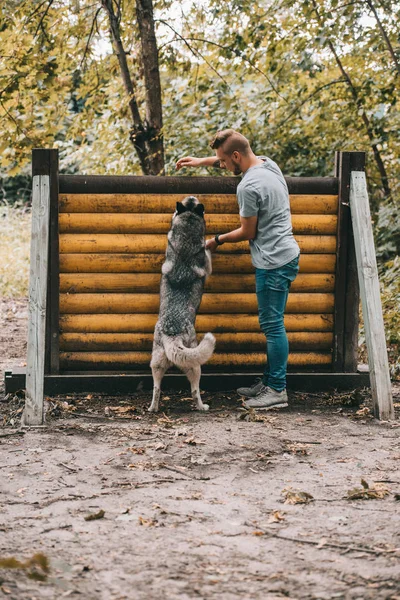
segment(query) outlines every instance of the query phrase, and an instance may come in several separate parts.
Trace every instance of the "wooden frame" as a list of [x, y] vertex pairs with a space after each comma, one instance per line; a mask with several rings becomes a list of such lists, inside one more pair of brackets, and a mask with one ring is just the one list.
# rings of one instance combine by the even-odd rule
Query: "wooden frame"
[[[47, 176], [49, 183], [48, 260], [46, 316], [45, 355], [43, 375], [44, 387], [38, 397], [37, 404], [43, 403], [43, 393], [58, 393], [82, 390], [88, 391], [109, 388], [116, 391], [136, 388], [139, 381], [147, 386], [150, 374], [141, 372], [126, 374], [122, 377], [112, 372], [60, 372], [59, 307], [60, 298], [59, 279], [60, 266], [58, 220], [59, 194], [188, 194], [234, 194], [239, 180], [234, 177], [128, 177], [58, 175], [58, 150], [33, 150], [33, 175]], [[350, 175], [352, 169], [363, 170], [365, 161], [365, 153], [336, 152], [335, 177], [317, 178], [285, 178], [291, 194], [328, 195], [339, 195], [339, 208], [338, 212], [335, 293], [333, 367], [322, 371], [299, 373], [288, 372], [288, 387], [299, 389], [341, 389], [351, 387], [363, 387], [369, 384], [368, 373], [357, 373], [357, 345], [359, 296], [349, 206]], [[255, 375], [248, 370], [238, 373], [208, 373], [206, 368], [201, 384], [204, 389], [230, 389], [236, 385], [235, 380], [247, 381]], [[5, 372], [6, 393], [25, 387], [25, 373], [20, 369]], [[183, 377], [172, 373], [164, 379], [169, 387], [182, 386]], [[32, 424], [42, 422], [43, 415], [27, 420]]]

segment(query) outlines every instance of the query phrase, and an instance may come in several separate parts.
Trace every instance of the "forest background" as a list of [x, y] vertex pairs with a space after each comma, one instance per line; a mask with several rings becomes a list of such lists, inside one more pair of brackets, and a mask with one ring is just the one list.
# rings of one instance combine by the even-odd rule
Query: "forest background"
[[[0, 274], [0, 297], [26, 296], [28, 292], [30, 215], [30, 164], [32, 147], [58, 148], [62, 173], [119, 174], [175, 174], [175, 160], [185, 155], [210, 155], [209, 140], [217, 129], [233, 127], [248, 137], [255, 152], [272, 157], [287, 176], [333, 176], [335, 150], [367, 151], [367, 173], [381, 285], [386, 332], [392, 376], [400, 376], [400, 116], [397, 95], [400, 84], [400, 4], [389, 0], [262, 0], [258, 3], [242, 0], [155, 1], [147, 0], [3, 0], [0, 7], [0, 231], [2, 239]], [[184, 175], [206, 174], [204, 169], [177, 173]], [[360, 352], [364, 353], [364, 337], [361, 329]]]

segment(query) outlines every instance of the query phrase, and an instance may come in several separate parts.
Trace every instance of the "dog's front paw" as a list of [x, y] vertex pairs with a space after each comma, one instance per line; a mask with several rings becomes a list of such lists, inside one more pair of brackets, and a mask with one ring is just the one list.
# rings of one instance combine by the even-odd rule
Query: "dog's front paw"
[[202, 405], [197, 407], [197, 408], [199, 411], [203, 411], [205, 412], [209, 410], [209, 405], [207, 404], [202, 404]]
[[148, 412], [152, 412], [155, 413], [159, 411], [158, 406], [152, 406], [152, 405], [148, 408]]

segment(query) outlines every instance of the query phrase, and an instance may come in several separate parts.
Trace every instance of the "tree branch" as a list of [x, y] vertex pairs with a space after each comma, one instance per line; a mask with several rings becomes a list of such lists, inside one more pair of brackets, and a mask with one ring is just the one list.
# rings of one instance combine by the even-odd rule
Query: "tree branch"
[[196, 58], [200, 57], [212, 70], [227, 86], [230, 90], [231, 89], [229, 85], [225, 79], [197, 49], [192, 47], [188, 42], [187, 39], [177, 32], [168, 22], [161, 19], [157, 19], [157, 22], [160, 22], [169, 27], [180, 40], [183, 41], [190, 51]]
[[89, 50], [89, 47], [93, 34], [95, 27], [97, 30], [97, 18], [101, 10], [101, 6], [100, 8], [98, 8], [93, 19], [90, 32], [88, 38], [83, 57], [80, 64], [79, 68], [80, 70], [85, 60], [87, 54]]
[[[342, 63], [330, 38], [328, 36], [327, 39], [328, 45], [344, 78], [348, 85], [356, 105], [359, 110], [367, 132], [381, 178], [386, 197], [391, 197], [391, 192], [385, 166], [382, 159], [381, 155], [376, 143], [374, 141], [375, 137], [372, 125], [366, 113], [361, 99], [349, 75], [344, 68]], [[318, 22], [321, 28], [325, 25], [324, 24], [317, 7], [316, 0], [311, 0], [316, 14]]]
[[239, 50], [234, 48], [231, 46], [224, 46], [215, 42], [200, 38], [190, 37], [185, 39], [187, 40], [200, 42], [212, 45], [224, 50], [233, 52], [236, 56], [240, 58], [245, 62], [249, 64], [254, 70], [260, 74], [267, 80], [270, 85], [272, 90], [287, 104], [289, 104], [288, 100], [281, 95], [275, 87], [270, 78], [249, 59]]
[[285, 119], [278, 124], [277, 128], [278, 128], [285, 124], [289, 120], [290, 120], [292, 116], [298, 112], [302, 107], [305, 104], [312, 98], [324, 89], [340, 83], [348, 83], [343, 79], [338, 79], [321, 86], [315, 90], [294, 108]]
[[395, 75], [400, 75], [400, 65], [398, 61], [392, 45], [386, 32], [380, 20], [372, 0], [365, 0], [367, 4], [373, 13], [378, 25], [379, 29], [388, 49], [397, 70], [397, 74]]

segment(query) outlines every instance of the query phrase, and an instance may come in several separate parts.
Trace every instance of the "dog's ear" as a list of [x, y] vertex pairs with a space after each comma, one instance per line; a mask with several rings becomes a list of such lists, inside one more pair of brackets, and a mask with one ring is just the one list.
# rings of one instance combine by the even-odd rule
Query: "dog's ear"
[[200, 203], [196, 205], [194, 209], [194, 212], [201, 217], [204, 217], [205, 208], [203, 204], [201, 203]]
[[180, 202], [178, 201], [176, 204], [176, 210], [178, 214], [178, 215], [186, 211], [186, 207]]

